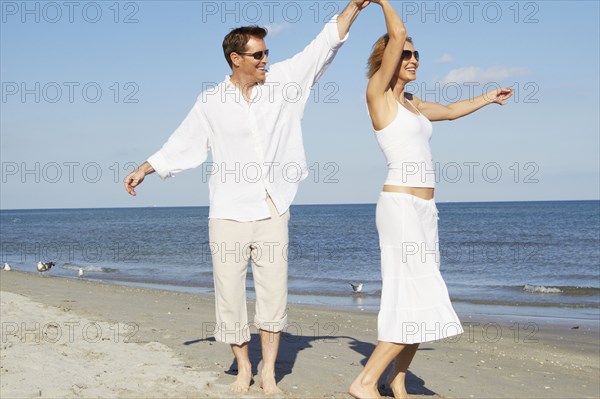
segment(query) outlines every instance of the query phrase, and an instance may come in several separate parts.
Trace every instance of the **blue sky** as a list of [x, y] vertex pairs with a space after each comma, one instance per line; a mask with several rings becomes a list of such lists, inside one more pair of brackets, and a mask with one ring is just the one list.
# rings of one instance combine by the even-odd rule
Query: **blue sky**
[[[208, 205], [208, 189], [202, 168], [188, 171], [166, 181], [150, 175], [132, 199], [124, 191], [122, 181], [133, 164], [139, 164], [159, 148], [186, 115], [203, 87], [220, 81], [230, 72], [220, 49], [223, 36], [233, 27], [250, 24], [267, 25], [271, 32], [267, 38], [271, 65], [300, 51], [323, 28], [326, 18], [343, 9], [347, 2], [320, 1], [244, 2], [202, 1], [75, 2], [1, 1], [0, 49], [2, 189], [0, 195], [0, 208], [63, 208]], [[393, 2], [421, 54], [421, 64], [412, 91], [422, 98], [445, 103], [482, 94], [484, 87], [511, 86], [517, 94], [506, 107], [490, 105], [477, 113], [457, 121], [435, 123], [432, 145], [439, 178], [436, 195], [438, 201], [506, 201], [600, 199], [599, 122], [599, 6], [597, 1]], [[303, 122], [305, 144], [311, 175], [301, 185], [295, 203], [375, 203], [386, 175], [385, 162], [375, 140], [364, 103], [365, 65], [372, 43], [386, 30], [380, 7], [373, 4], [363, 11], [333, 64], [315, 88]]]

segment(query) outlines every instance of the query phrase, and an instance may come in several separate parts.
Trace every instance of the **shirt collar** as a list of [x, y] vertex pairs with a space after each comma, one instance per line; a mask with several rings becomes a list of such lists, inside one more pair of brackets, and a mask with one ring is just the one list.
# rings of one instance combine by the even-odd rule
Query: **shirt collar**
[[[236, 86], [232, 83], [231, 82], [231, 77], [230, 75], [226, 75], [224, 81], [224, 83], [230, 87], [236, 88]], [[264, 82], [260, 82], [262, 83], [258, 83], [257, 86], [261, 86], [264, 85]], [[268, 79], [269, 75], [269, 74], [267, 71], [265, 81]]]
[[[254, 103], [257, 98], [258, 95], [259, 97], [259, 91], [255, 89], [259, 88], [264, 85], [264, 82], [258, 84], [252, 88], [250, 103]], [[234, 90], [239, 92], [239, 89], [231, 82], [231, 78], [230, 74], [225, 76], [225, 80], [224, 82], [228, 90], [229, 89]], [[268, 77], [268, 72], [267, 74], [267, 79]]]

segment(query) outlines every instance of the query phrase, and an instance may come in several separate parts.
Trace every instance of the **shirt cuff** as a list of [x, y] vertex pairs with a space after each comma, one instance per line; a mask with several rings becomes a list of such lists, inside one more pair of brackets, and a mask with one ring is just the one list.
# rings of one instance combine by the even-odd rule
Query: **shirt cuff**
[[337, 21], [338, 15], [334, 15], [331, 19], [326, 25], [325, 30], [328, 42], [332, 50], [336, 50], [347, 40], [349, 36], [349, 31], [343, 39], [340, 39], [339, 36]]
[[172, 177], [172, 175], [169, 171], [169, 169], [167, 166], [167, 162], [164, 157], [159, 151], [148, 158], [147, 161], [152, 167], [159, 176], [163, 180], [167, 178]]

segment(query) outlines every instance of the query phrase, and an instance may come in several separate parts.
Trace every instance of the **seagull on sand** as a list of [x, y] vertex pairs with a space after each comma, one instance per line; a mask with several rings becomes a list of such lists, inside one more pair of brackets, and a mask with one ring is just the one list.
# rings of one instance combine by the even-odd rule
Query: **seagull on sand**
[[82, 278], [84, 274], [84, 272], [82, 268], [79, 268], [78, 275], [79, 278]]
[[42, 263], [40, 260], [37, 264], [37, 271], [41, 273], [49, 271], [55, 264], [54, 262], [48, 262]]
[[11, 270], [11, 266], [6, 262], [5, 261], [3, 268], [4, 271], [9, 271]]
[[350, 283], [350, 284], [352, 288], [354, 293], [359, 293], [361, 292], [363, 287], [363, 283], [355, 284]]

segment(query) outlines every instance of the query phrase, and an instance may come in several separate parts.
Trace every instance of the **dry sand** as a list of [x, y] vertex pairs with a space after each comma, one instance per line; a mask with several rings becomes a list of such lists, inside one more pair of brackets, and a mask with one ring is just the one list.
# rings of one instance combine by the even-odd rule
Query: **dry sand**
[[[25, 397], [261, 397], [258, 381], [252, 386], [249, 395], [229, 395], [226, 386], [233, 381], [233, 358], [228, 346], [214, 342], [209, 333], [214, 321], [214, 303], [211, 296], [105, 284], [92, 281], [40, 276], [28, 273], [2, 271], [0, 275], [1, 324], [0, 339], [0, 398]], [[478, 320], [464, 320], [465, 334], [450, 341], [422, 344], [407, 376], [410, 397], [487, 398], [600, 398], [600, 370], [599, 336], [597, 323], [573, 329], [569, 324], [552, 324], [544, 321]], [[277, 366], [279, 385], [287, 398], [348, 398], [347, 387], [364, 365], [376, 342], [376, 314], [291, 305], [289, 311], [290, 326], [284, 334]], [[253, 366], [259, 367], [260, 354], [254, 330], [250, 350]]]

